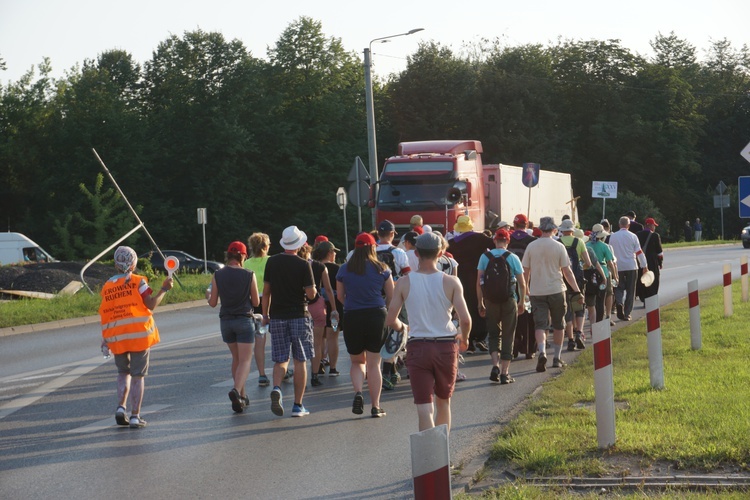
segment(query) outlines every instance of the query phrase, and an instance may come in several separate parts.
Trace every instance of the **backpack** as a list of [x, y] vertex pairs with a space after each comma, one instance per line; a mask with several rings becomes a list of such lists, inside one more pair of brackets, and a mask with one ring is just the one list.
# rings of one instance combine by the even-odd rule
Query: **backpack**
[[397, 274], [394, 255], [393, 256], [393, 251], [395, 247], [392, 246], [384, 250], [377, 250], [377, 256], [378, 260], [388, 266], [390, 269], [394, 280], [396, 280], [399, 275]]
[[[579, 239], [574, 237], [571, 246], [564, 245], [568, 254], [570, 262], [570, 267], [574, 275], [580, 291], [582, 291], [586, 280], [585, 281], [583, 270], [583, 264], [580, 260], [577, 251]], [[572, 289], [572, 287], [566, 282], [568, 289]]]
[[482, 291], [485, 299], [493, 303], [503, 303], [512, 298], [515, 287], [511, 279], [512, 273], [507, 259], [511, 252], [505, 252], [502, 256], [497, 257], [488, 250], [484, 254], [488, 260], [487, 266], [483, 274]]

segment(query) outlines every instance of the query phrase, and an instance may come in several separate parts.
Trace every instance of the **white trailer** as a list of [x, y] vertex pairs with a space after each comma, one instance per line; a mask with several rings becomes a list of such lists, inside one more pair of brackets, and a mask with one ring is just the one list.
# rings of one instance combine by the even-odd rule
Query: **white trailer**
[[576, 202], [573, 192], [571, 174], [540, 169], [538, 185], [529, 189], [522, 183], [522, 167], [500, 164], [484, 164], [483, 172], [485, 203], [486, 227], [493, 228], [502, 220], [512, 225], [515, 214], [526, 214], [529, 220], [538, 224], [541, 217], [550, 216], [559, 224], [563, 215], [570, 215], [574, 222], [578, 220]]

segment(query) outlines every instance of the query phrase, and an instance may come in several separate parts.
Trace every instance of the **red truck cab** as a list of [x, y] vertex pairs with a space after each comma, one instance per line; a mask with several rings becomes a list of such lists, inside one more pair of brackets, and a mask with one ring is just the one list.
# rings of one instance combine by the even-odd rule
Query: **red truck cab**
[[403, 142], [398, 145], [398, 155], [386, 159], [380, 177], [375, 199], [376, 224], [387, 219], [394, 223], [399, 234], [409, 230], [409, 223], [412, 216], [417, 214], [422, 216], [424, 223], [443, 234], [452, 230], [458, 215], [470, 215], [476, 230], [482, 230], [484, 226], [484, 206], [482, 151], [481, 141], [472, 140], [439, 140], [435, 141]]

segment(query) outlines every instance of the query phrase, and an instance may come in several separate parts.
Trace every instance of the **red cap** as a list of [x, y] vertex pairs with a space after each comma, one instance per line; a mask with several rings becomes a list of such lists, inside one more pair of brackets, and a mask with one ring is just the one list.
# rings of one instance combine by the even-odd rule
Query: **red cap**
[[542, 232], [540, 228], [536, 227], [534, 227], [532, 231], [532, 235], [535, 237], [540, 237], [542, 236]]
[[525, 224], [529, 223], [528, 222], [527, 216], [524, 214], [517, 214], [514, 218], [514, 225]]
[[314, 241], [315, 244], [325, 241], [329, 241], [329, 239], [324, 235], [320, 235], [316, 237]]
[[500, 228], [502, 229], [498, 229], [495, 233], [494, 238], [496, 240], [508, 241], [510, 237], [510, 235], [507, 230]]
[[645, 221], [646, 226], [647, 225], [652, 224], [655, 226], [659, 226], [658, 225], [655, 220], [656, 219], [651, 218], [647, 218]]
[[363, 232], [358, 235], [355, 240], [355, 247], [373, 246], [377, 244], [373, 236], [369, 233]]
[[423, 227], [419, 225], [415, 226], [414, 227], [412, 230], [413, 231], [420, 235], [424, 233]]
[[247, 249], [245, 244], [239, 241], [235, 241], [229, 244], [227, 251], [228, 254], [239, 254], [247, 256]]

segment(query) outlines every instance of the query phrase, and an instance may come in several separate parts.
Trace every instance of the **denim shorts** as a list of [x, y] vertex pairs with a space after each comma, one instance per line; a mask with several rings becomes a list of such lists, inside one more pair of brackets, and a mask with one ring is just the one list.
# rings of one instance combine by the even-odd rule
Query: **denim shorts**
[[256, 324], [253, 318], [246, 316], [231, 316], [220, 318], [220, 327], [222, 338], [225, 343], [254, 343], [255, 332]]

